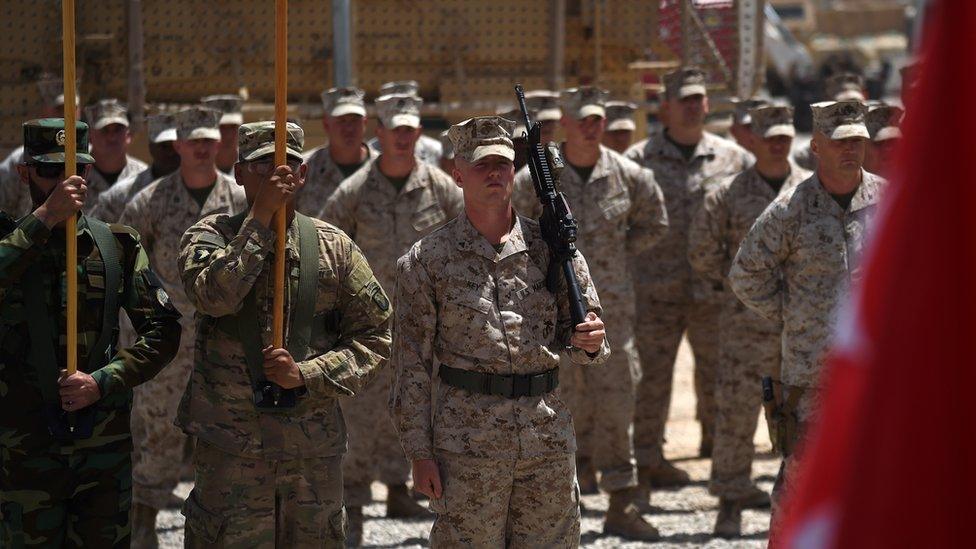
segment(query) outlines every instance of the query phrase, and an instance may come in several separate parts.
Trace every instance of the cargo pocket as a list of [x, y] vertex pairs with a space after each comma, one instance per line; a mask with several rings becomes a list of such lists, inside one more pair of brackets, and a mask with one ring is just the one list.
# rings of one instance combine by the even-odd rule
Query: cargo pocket
[[0, 503], [0, 514], [2, 514], [2, 518], [0, 518], [0, 546], [4, 547], [15, 548], [25, 547], [25, 539], [23, 529], [23, 508], [19, 503], [11, 502]]
[[193, 490], [185, 501], [182, 512], [186, 520], [186, 526], [193, 531], [194, 536], [200, 540], [209, 544], [216, 544], [222, 536], [225, 525], [225, 519], [219, 515], [209, 511], [200, 505], [197, 501], [196, 490]]
[[341, 509], [330, 516], [328, 528], [328, 539], [335, 541], [344, 542], [346, 538], [347, 522], [345, 507], [342, 507]]

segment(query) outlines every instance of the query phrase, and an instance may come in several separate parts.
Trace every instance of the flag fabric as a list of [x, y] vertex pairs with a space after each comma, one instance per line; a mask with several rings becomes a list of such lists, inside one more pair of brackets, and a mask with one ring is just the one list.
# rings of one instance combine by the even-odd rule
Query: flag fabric
[[825, 369], [823, 407], [802, 457], [801, 472], [794, 492], [786, 495], [781, 537], [773, 545], [802, 549], [828, 547], [968, 547], [976, 527], [976, 218], [976, 37], [976, 2], [969, 0], [937, 0], [929, 5], [919, 82], [907, 106], [904, 135], [864, 261], [864, 275], [846, 311], [841, 313], [836, 338]]

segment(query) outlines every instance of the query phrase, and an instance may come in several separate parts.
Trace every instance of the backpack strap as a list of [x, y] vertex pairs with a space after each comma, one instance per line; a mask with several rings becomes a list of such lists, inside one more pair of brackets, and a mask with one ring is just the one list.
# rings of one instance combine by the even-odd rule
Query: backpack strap
[[95, 218], [84, 217], [105, 267], [104, 279], [105, 283], [105, 292], [103, 302], [102, 327], [95, 343], [89, 350], [89, 372], [93, 372], [102, 367], [110, 358], [110, 347], [114, 344], [115, 334], [118, 329], [118, 312], [119, 306], [118, 291], [122, 283], [122, 268], [117, 239], [107, 224]]

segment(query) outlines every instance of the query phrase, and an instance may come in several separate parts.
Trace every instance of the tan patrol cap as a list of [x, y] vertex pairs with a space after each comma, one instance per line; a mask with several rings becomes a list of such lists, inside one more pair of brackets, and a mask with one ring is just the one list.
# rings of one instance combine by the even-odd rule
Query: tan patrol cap
[[393, 81], [385, 83], [379, 88], [379, 96], [392, 95], [410, 95], [419, 96], [419, 83], [415, 80], [404, 80], [402, 81]]
[[176, 118], [173, 114], [163, 113], [148, 117], [148, 138], [151, 143], [159, 143], [176, 141], [177, 137], [176, 124]]
[[569, 115], [578, 120], [591, 116], [598, 116], [602, 118], [606, 118], [606, 114], [605, 105], [609, 94], [607, 91], [594, 86], [579, 86], [579, 87], [563, 90], [560, 95], [560, 104], [564, 112]]
[[473, 163], [487, 156], [496, 155], [503, 157], [509, 160], [514, 160], [515, 156], [514, 146], [511, 138], [515, 123], [510, 120], [497, 116], [485, 116], [472, 118], [452, 126], [448, 132], [453, 146], [455, 157]]
[[420, 108], [423, 102], [419, 97], [413, 95], [395, 94], [382, 96], [376, 100], [377, 114], [384, 127], [390, 129], [402, 126], [420, 128]]
[[636, 124], [634, 120], [634, 114], [637, 108], [636, 104], [630, 102], [620, 101], [608, 101], [605, 106], [607, 123], [606, 127], [606, 131], [636, 131]]
[[550, 121], [557, 121], [563, 116], [559, 104], [560, 93], [549, 90], [533, 90], [525, 93], [526, 108], [530, 111], [533, 123], [539, 121], [543, 122]]
[[896, 106], [884, 104], [870, 107], [866, 116], [866, 126], [873, 142], [879, 142], [902, 137], [900, 126], [903, 116], [904, 110]]
[[668, 73], [664, 77], [665, 97], [668, 99], [683, 99], [695, 95], [707, 95], [706, 81], [704, 72], [700, 68], [688, 66], [680, 68]]
[[732, 98], [732, 102], [735, 108], [733, 116], [734, 122], [739, 125], [748, 125], [752, 123], [750, 115], [750, 111], [756, 108], [770, 104], [768, 100], [763, 98], [755, 97], [748, 99]]
[[774, 106], [766, 104], [755, 107], [748, 112], [750, 120], [750, 128], [753, 133], [763, 139], [780, 136], [795, 137], [796, 133], [793, 123], [794, 109], [788, 106]]
[[214, 95], [203, 97], [200, 102], [205, 106], [212, 108], [221, 112], [222, 114], [219, 125], [233, 125], [238, 126], [243, 123], [243, 115], [242, 111], [243, 105], [243, 97], [233, 94], [224, 94], [222, 95]]
[[126, 105], [113, 98], [100, 100], [96, 103], [85, 108], [85, 113], [87, 121], [90, 127], [95, 130], [100, 130], [109, 125], [117, 123], [127, 127], [129, 126], [128, 113]]
[[508, 105], [498, 106], [495, 114], [508, 120], [515, 121], [515, 126], [511, 133], [513, 139], [520, 137], [527, 132], [524, 123], [522, 114], [519, 108]]
[[863, 77], [855, 73], [848, 72], [844, 72], [833, 75], [826, 81], [825, 86], [826, 96], [834, 101], [842, 101], [853, 100], [864, 101], [866, 98], [864, 94], [865, 81]]
[[337, 88], [332, 88], [322, 93], [321, 97], [324, 109], [326, 114], [331, 117], [337, 117], [349, 114], [354, 114], [365, 117], [366, 115], [365, 100], [365, 91], [356, 87], [339, 87]]
[[176, 114], [176, 128], [177, 138], [182, 141], [197, 139], [209, 139], [220, 140], [221, 136], [219, 126], [222, 113], [218, 110], [202, 106], [196, 106], [182, 110]]
[[832, 140], [838, 140], [857, 137], [868, 139], [869, 134], [865, 125], [865, 118], [867, 107], [859, 101], [855, 100], [833, 102], [829, 101], [816, 103], [811, 105], [814, 129], [822, 133]]

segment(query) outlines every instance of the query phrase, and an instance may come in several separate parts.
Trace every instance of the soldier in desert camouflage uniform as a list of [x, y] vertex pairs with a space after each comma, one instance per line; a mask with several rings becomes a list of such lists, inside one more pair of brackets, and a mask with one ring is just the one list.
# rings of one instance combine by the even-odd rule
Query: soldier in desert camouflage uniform
[[734, 107], [732, 118], [732, 124], [729, 132], [735, 140], [737, 144], [752, 153], [751, 146], [753, 142], [752, 136], [751, 125], [752, 121], [750, 111], [755, 108], [767, 105], [769, 104], [768, 100], [758, 97], [747, 99], [732, 98], [732, 102]]
[[[431, 497], [431, 507], [437, 515], [430, 536], [431, 547], [576, 547], [579, 543], [579, 504], [574, 472], [575, 443], [570, 412], [554, 390], [558, 383], [558, 353], [565, 349], [574, 367], [602, 362], [608, 353], [598, 299], [581, 254], [573, 260], [587, 314], [585, 322], [573, 327], [565, 287], [552, 294], [545, 287], [550, 254], [536, 222], [513, 212], [511, 201], [515, 171], [511, 121], [493, 116], [470, 119], [450, 128], [457, 164], [454, 175], [464, 191], [465, 213], [419, 241], [398, 261], [397, 276], [394, 364], [396, 378], [391, 396], [391, 412], [406, 456], [412, 461], [416, 489]], [[435, 395], [432, 389], [435, 370], [441, 381]]]
[[820, 397], [819, 380], [825, 347], [834, 328], [833, 319], [850, 286], [859, 276], [859, 264], [867, 228], [876, 213], [876, 206], [885, 185], [884, 179], [862, 170], [864, 150], [869, 134], [864, 124], [866, 108], [860, 101], [845, 101], [812, 104], [814, 120], [813, 151], [818, 157], [817, 172], [797, 186], [792, 193], [781, 195], [763, 212], [744, 239], [733, 262], [728, 279], [731, 289], [746, 306], [773, 322], [782, 322], [781, 395], [776, 415], [778, 445], [786, 457], [773, 491], [773, 514], [770, 535], [771, 544], [777, 535], [780, 494], [796, 482], [797, 462], [794, 451], [802, 442], [807, 426], [816, 414]]
[[[665, 91], [661, 109], [665, 127], [630, 148], [625, 156], [652, 170], [664, 196], [669, 220], [669, 233], [652, 249], [633, 256], [630, 261], [636, 284], [637, 306], [636, 338], [643, 374], [638, 391], [634, 428], [634, 441], [642, 491], [647, 495], [651, 486], [660, 487], [686, 484], [689, 479], [687, 473], [671, 464], [663, 455], [664, 431], [670, 405], [675, 358], [683, 334], [687, 333], [695, 357], [695, 388], [697, 399], [697, 416], [702, 426], [701, 455], [710, 455], [714, 417], [714, 383], [718, 357], [718, 315], [720, 290], [693, 274], [687, 259], [688, 228], [706, 193], [724, 179], [744, 170], [750, 162], [750, 154], [738, 145], [703, 130], [708, 104], [704, 74], [696, 68], [684, 67], [665, 75]], [[641, 502], [646, 509], [647, 496], [641, 495]]]
[[541, 140], [543, 144], [558, 141], [559, 123], [563, 115], [560, 105], [560, 95], [559, 91], [543, 90], [529, 90], [525, 94], [526, 107], [529, 111], [532, 121], [542, 123]]
[[633, 103], [621, 101], [608, 101], [606, 105], [607, 120], [606, 127], [603, 137], [603, 145], [623, 155], [633, 143], [633, 138], [636, 127], [634, 116], [637, 106]]
[[238, 157], [238, 130], [243, 121], [243, 98], [235, 93], [202, 97], [200, 101], [203, 106], [211, 108], [221, 113], [219, 124], [220, 138], [216, 161], [218, 169], [229, 176], [233, 177], [233, 169]]
[[[151, 269], [134, 230], [81, 216], [77, 226], [78, 278], [77, 349], [65, 348], [63, 292], [65, 261], [64, 220], [81, 210], [88, 191], [81, 175], [64, 178], [64, 120], [59, 118], [34, 120], [24, 124], [24, 162], [18, 169], [34, 200], [34, 210], [17, 222], [0, 213], [0, 385], [5, 389], [0, 404], [0, 512], [0, 547], [18, 549], [28, 546], [129, 548], [129, 509], [131, 501], [131, 441], [129, 428], [132, 388], [152, 378], [175, 355], [180, 339], [179, 316]], [[132, 346], [118, 350], [115, 340], [121, 308], [139, 329]], [[87, 151], [87, 125], [77, 123], [77, 150]], [[67, 352], [77, 353], [79, 371], [69, 376], [65, 370]], [[53, 431], [49, 418], [64, 411], [74, 414]], [[75, 156], [82, 175], [94, 159], [81, 151]], [[69, 434], [66, 423], [74, 420], [75, 431]]]
[[[668, 222], [661, 194], [652, 173], [600, 144], [605, 122], [605, 91], [591, 86], [565, 90], [562, 95], [563, 118], [561, 124], [567, 139], [562, 148], [566, 165], [557, 184], [566, 197], [579, 224], [577, 246], [591, 264], [594, 283], [600, 291], [613, 352], [605, 367], [597, 369], [585, 368], [567, 370], [563, 392], [567, 396], [580, 436], [582, 454], [592, 459], [595, 468], [601, 473], [600, 487], [612, 495], [604, 528], [606, 532], [637, 539], [654, 539], [658, 534], [650, 524], [645, 523], [631, 503], [636, 482], [634, 454], [630, 428], [634, 413], [635, 388], [640, 376], [640, 366], [634, 342], [635, 299], [632, 277], [625, 267], [629, 255], [648, 249], [667, 232]], [[523, 215], [537, 217], [542, 211], [527, 167], [516, 175], [515, 207]]]
[[108, 222], [115, 222], [120, 218], [125, 207], [136, 194], [154, 181], [176, 171], [180, 164], [180, 157], [173, 146], [177, 138], [174, 114], [159, 114], [148, 118], [149, 153], [152, 158], [152, 164], [134, 176], [118, 182], [99, 195], [95, 206], [90, 215]]
[[[839, 101], [847, 101], [852, 100], [864, 102], [868, 99], [865, 90], [866, 84], [863, 76], [848, 72], [841, 72], [830, 77], [826, 80], [824, 90], [826, 100]], [[810, 142], [807, 142], [793, 153], [793, 162], [803, 168], [811, 171], [816, 169], [817, 157], [812, 153]]]
[[[306, 167], [302, 164], [303, 132], [297, 124], [287, 123], [287, 165], [274, 167], [274, 122], [259, 122], [241, 125], [236, 179], [244, 188], [250, 208], [234, 216], [219, 214], [204, 218], [185, 233], [179, 260], [184, 287], [198, 319], [194, 368], [177, 415], [177, 424], [196, 439], [194, 488], [184, 506], [187, 547], [341, 547], [344, 542], [345, 517], [342, 502], [341, 460], [347, 439], [337, 397], [355, 395], [373, 376], [374, 370], [389, 357], [391, 305], [357, 246], [336, 227], [294, 212], [293, 195], [302, 185]], [[275, 240], [273, 215], [285, 206], [288, 231], [286, 236], [285, 349], [271, 346]]]
[[120, 221], [138, 230], [150, 262], [182, 317], [183, 339], [177, 356], [167, 369], [150, 382], [136, 389], [132, 415], [133, 443], [133, 544], [139, 547], [156, 547], [155, 523], [158, 511], [170, 506], [173, 490], [180, 480], [186, 436], [172, 423], [193, 365], [195, 338], [195, 311], [184, 291], [177, 262], [182, 235], [202, 217], [220, 213], [233, 215], [247, 208], [244, 192], [232, 178], [219, 171], [215, 163], [221, 135], [218, 125], [221, 112], [203, 107], [185, 109], [175, 116], [177, 139], [175, 147], [182, 160], [179, 170], [154, 182], [137, 194], [125, 208]]
[[116, 99], [104, 99], [85, 108], [85, 115], [91, 130], [91, 154], [95, 161], [87, 176], [88, 196], [85, 209], [86, 213], [95, 207], [99, 194], [106, 191], [117, 182], [130, 178], [147, 168], [145, 163], [127, 154], [132, 138], [129, 128], [128, 108]]
[[363, 143], [366, 126], [366, 111], [363, 90], [353, 87], [331, 88], [322, 94], [323, 112], [322, 125], [328, 137], [328, 144], [311, 150], [306, 155], [305, 161], [308, 166], [306, 182], [296, 197], [296, 210], [310, 216], [318, 216], [326, 202], [336, 190], [341, 182], [375, 158], [377, 153]]
[[884, 104], [870, 106], [866, 118], [866, 126], [871, 137], [865, 151], [864, 169], [869, 172], [887, 176], [893, 160], [894, 151], [902, 135], [900, 127], [904, 114], [903, 109], [895, 106]]
[[[715, 528], [716, 536], [737, 537], [741, 532], [741, 510], [745, 507], [769, 506], [769, 496], [751, 482], [751, 469], [754, 452], [753, 443], [761, 401], [761, 376], [779, 377], [781, 323], [764, 319], [747, 308], [726, 289], [723, 295], [719, 332], [720, 356], [716, 388], [717, 413], [712, 460], [710, 492], [720, 498], [720, 509]], [[789, 162], [790, 145], [795, 133], [792, 107], [760, 106], [749, 111], [751, 139], [740, 133], [740, 138], [757, 157], [757, 164], [710, 191], [689, 228], [688, 257], [692, 268], [705, 279], [715, 284], [725, 286], [725, 279], [739, 245], [756, 219], [777, 196], [788, 193], [811, 174]]]
[[[415, 154], [420, 160], [433, 166], [438, 166], [443, 151], [440, 140], [421, 134], [415, 145]], [[393, 95], [411, 95], [422, 102], [419, 92], [419, 84], [413, 80], [407, 81], [399, 81], [387, 82], [380, 87], [377, 102], [382, 96]], [[382, 152], [382, 144], [377, 136], [368, 142], [368, 146], [378, 155]]]
[[[463, 209], [461, 192], [451, 176], [415, 157], [413, 139], [420, 135], [418, 101], [410, 96], [389, 95], [378, 101], [377, 110], [382, 125], [378, 130], [384, 152], [367, 168], [359, 171], [344, 181], [328, 200], [319, 217], [333, 223], [352, 238], [370, 261], [377, 279], [384, 288], [394, 288], [396, 261], [414, 242], [457, 216]], [[410, 471], [400, 449], [385, 407], [389, 397], [389, 373], [381, 372], [365, 392], [352, 399], [342, 399], [342, 407], [349, 431], [349, 450], [343, 464], [345, 498], [350, 525], [350, 542], [361, 540], [362, 508], [372, 500], [370, 486], [375, 478], [388, 486], [387, 517], [413, 517], [427, 512], [412, 500], [406, 486]]]

